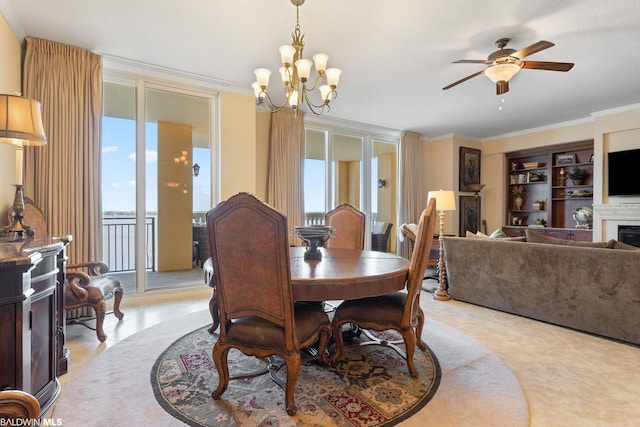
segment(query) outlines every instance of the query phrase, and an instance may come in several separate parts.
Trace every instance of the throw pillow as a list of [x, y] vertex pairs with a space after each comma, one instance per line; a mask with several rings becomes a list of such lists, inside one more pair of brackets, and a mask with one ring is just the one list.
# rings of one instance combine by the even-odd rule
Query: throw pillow
[[534, 232], [530, 230], [526, 230], [526, 241], [533, 243], [541, 243], [561, 245], [570, 246], [589, 247], [600, 248], [608, 248], [608, 242], [586, 242], [563, 239], [553, 237]]
[[497, 229], [492, 233], [489, 235], [489, 238], [507, 238], [508, 236], [499, 228], [500, 229]]

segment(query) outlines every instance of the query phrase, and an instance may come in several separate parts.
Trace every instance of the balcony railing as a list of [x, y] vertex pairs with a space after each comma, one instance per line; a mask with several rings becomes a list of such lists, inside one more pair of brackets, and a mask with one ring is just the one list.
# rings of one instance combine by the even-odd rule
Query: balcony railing
[[[124, 272], [135, 271], [135, 217], [105, 217], [103, 220], [103, 254], [104, 260], [109, 266], [111, 272]], [[156, 258], [155, 249], [156, 245], [155, 230], [155, 217], [146, 217], [145, 221], [146, 227], [146, 261], [145, 265], [147, 271], [155, 271], [155, 262]], [[305, 225], [324, 225], [324, 212], [307, 212], [305, 215]]]
[[305, 213], [305, 226], [318, 225], [324, 225], [324, 212], [309, 212]]
[[[103, 254], [104, 260], [109, 266], [111, 272], [118, 272], [135, 271], [135, 217], [108, 217], [103, 219]], [[155, 217], [145, 217], [146, 233], [146, 260], [145, 265], [147, 271], [155, 271]]]

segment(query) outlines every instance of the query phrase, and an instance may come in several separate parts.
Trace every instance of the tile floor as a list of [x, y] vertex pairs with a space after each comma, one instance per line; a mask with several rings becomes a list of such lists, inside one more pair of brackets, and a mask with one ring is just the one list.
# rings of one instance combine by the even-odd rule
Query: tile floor
[[[429, 293], [423, 292], [422, 305], [427, 316], [458, 329], [490, 348], [510, 367], [520, 382], [530, 405], [532, 427], [640, 426], [640, 348], [615, 342], [543, 323], [455, 301], [439, 302], [433, 301]], [[142, 298], [127, 294], [123, 300], [124, 321], [118, 322], [113, 315], [108, 315], [105, 328], [108, 338], [104, 344], [98, 342], [93, 331], [78, 325], [67, 326], [67, 346], [71, 352], [71, 371], [59, 378], [63, 387], [78, 368], [86, 364], [103, 351], [136, 332], [184, 313], [208, 308], [209, 289], [200, 288], [181, 296], [163, 292], [151, 293]]]

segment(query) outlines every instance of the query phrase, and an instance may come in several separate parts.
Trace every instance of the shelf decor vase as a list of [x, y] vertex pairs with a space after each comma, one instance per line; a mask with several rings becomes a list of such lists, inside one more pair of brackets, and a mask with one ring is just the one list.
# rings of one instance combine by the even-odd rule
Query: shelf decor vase
[[519, 196], [518, 196], [514, 198], [515, 206], [516, 210], [521, 210], [523, 203], [523, 198]]
[[572, 181], [573, 185], [577, 186], [578, 185], [582, 185], [584, 182], [584, 180], [582, 179], [572, 179]]

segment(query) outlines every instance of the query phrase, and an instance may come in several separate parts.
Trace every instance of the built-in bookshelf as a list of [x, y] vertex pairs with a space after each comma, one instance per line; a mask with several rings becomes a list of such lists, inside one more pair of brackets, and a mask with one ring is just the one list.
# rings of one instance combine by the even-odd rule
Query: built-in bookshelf
[[[507, 173], [506, 180], [506, 192], [505, 233], [512, 235], [523, 235], [526, 228], [534, 228], [545, 234], [576, 240], [591, 240], [591, 230], [574, 219], [574, 215], [581, 207], [591, 207], [593, 202], [593, 140], [518, 151], [507, 153], [505, 157]], [[572, 175], [578, 169], [584, 172], [585, 177], [580, 181]], [[520, 194], [522, 201], [517, 200]]]

